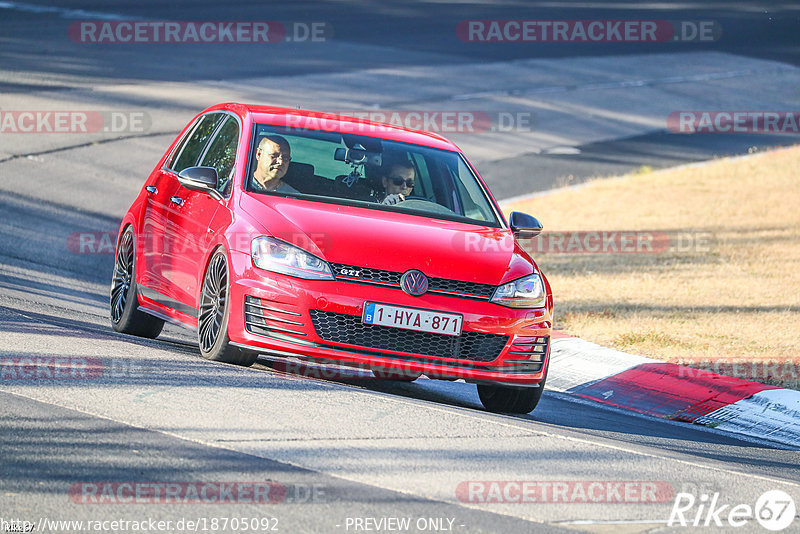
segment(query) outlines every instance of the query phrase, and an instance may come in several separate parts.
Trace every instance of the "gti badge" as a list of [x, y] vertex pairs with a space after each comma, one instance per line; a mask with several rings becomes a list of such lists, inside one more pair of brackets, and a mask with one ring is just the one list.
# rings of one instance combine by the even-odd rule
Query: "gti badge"
[[403, 291], [412, 296], [420, 296], [426, 293], [428, 289], [428, 279], [420, 270], [409, 270], [403, 274], [400, 280], [400, 285]]

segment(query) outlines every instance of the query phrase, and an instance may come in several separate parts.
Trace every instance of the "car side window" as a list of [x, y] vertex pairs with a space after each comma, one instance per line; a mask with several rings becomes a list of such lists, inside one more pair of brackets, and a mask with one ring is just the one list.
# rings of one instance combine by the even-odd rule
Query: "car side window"
[[229, 116], [219, 130], [209, 147], [200, 164], [202, 166], [212, 167], [216, 169], [218, 177], [217, 190], [225, 195], [231, 182], [237, 151], [239, 140], [239, 125], [235, 118]]
[[177, 157], [171, 167], [174, 172], [179, 173], [189, 167], [195, 166], [207, 143], [211, 137], [224, 115], [220, 113], [211, 113], [202, 117], [184, 143], [176, 153]]
[[431, 183], [430, 173], [424, 155], [419, 153], [410, 153], [411, 161], [416, 171], [418, 187], [416, 195], [434, 199], [434, 192]]

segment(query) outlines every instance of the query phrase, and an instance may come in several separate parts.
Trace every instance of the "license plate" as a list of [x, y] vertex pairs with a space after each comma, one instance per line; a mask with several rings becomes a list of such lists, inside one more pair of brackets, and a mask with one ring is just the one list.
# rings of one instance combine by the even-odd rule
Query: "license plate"
[[462, 315], [413, 308], [401, 307], [369, 302], [365, 302], [362, 323], [385, 326], [417, 331], [457, 336], [461, 334], [463, 319]]

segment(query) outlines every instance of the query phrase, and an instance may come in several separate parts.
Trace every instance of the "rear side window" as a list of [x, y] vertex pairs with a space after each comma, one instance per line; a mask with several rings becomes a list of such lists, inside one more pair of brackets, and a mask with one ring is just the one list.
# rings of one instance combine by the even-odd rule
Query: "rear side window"
[[221, 127], [208, 149], [200, 164], [202, 166], [212, 167], [216, 169], [218, 176], [218, 180], [217, 189], [224, 194], [227, 190], [232, 178], [239, 140], [239, 125], [235, 118], [229, 116]]
[[187, 137], [182, 146], [178, 149], [176, 158], [174, 162], [170, 168], [177, 173], [189, 167], [195, 166], [207, 143], [211, 137], [224, 115], [219, 113], [212, 113], [204, 116], [200, 119], [191, 134]]

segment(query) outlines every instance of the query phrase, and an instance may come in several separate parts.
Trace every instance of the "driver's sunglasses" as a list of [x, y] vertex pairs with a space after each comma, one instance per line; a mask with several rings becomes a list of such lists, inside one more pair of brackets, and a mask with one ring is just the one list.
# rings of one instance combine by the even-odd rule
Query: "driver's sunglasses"
[[405, 183], [406, 188], [413, 188], [416, 182], [412, 179], [405, 179], [396, 175], [395, 177], [389, 177], [393, 184], [397, 186], [401, 186]]

